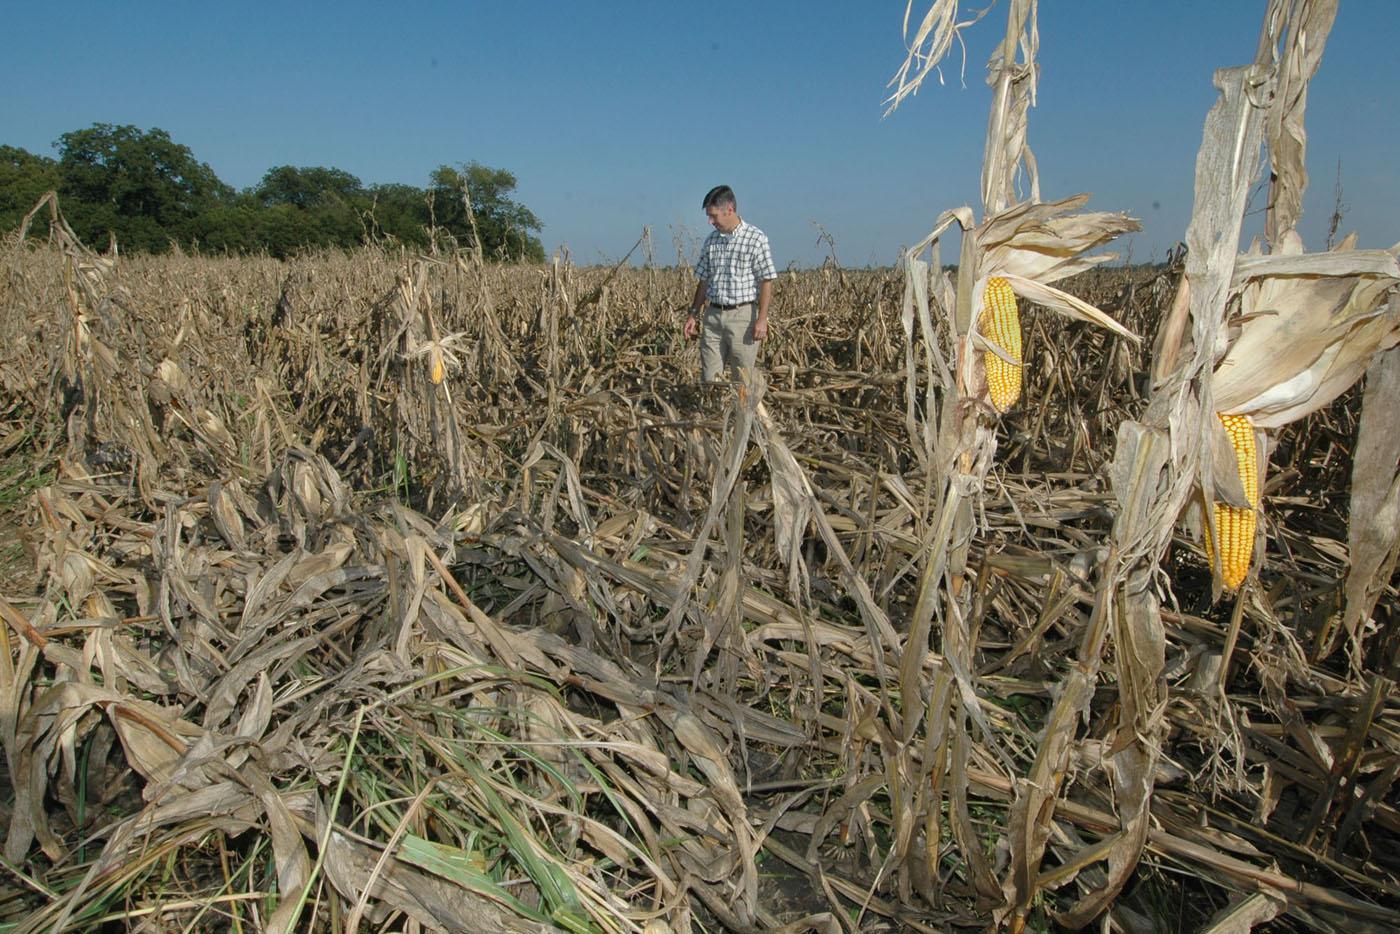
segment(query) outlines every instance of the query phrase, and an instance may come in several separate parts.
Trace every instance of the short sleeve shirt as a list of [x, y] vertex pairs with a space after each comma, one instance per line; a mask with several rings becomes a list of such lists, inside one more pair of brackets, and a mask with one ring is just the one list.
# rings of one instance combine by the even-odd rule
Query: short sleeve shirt
[[711, 232], [702, 245], [695, 271], [697, 276], [708, 283], [707, 293], [709, 301], [721, 304], [734, 305], [752, 302], [757, 298], [759, 281], [777, 279], [768, 239], [763, 232], [751, 224], [741, 221], [738, 227], [728, 234], [715, 230]]

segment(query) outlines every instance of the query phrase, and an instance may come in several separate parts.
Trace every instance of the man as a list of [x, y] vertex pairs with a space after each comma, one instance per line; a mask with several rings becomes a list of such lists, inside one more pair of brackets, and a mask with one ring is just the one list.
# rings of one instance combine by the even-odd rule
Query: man
[[[766, 234], [740, 218], [732, 188], [722, 185], [709, 190], [701, 203], [714, 230], [703, 243], [695, 270], [699, 279], [684, 328], [686, 339], [701, 338], [702, 379], [708, 382], [719, 379], [722, 372], [754, 367], [760, 342], [766, 339], [773, 280], [777, 278]], [[703, 328], [699, 320], [703, 309]]]

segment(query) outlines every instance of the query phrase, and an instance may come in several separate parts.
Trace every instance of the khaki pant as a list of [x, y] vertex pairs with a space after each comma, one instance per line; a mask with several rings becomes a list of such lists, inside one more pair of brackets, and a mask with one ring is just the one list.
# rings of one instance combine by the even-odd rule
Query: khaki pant
[[730, 309], [722, 309], [712, 304], [706, 306], [700, 340], [702, 379], [707, 382], [719, 379], [723, 370], [729, 370], [731, 376], [738, 367], [751, 368], [755, 366], [760, 342], [753, 338], [753, 328], [757, 313], [757, 303], [746, 303]]

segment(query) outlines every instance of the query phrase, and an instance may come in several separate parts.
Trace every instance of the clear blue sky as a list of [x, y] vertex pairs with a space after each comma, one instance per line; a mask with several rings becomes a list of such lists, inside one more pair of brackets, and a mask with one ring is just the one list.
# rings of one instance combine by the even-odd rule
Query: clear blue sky
[[[686, 252], [706, 230], [698, 201], [711, 185], [728, 182], [738, 192], [741, 214], [770, 233], [778, 264], [820, 262], [817, 223], [832, 235], [843, 264], [889, 263], [927, 232], [939, 211], [966, 203], [975, 207], [988, 104], [985, 62], [1005, 23], [1005, 3], [969, 31], [965, 88], [956, 51], [943, 76], [882, 119], [886, 83], [902, 61], [904, 0], [705, 2], [398, 2], [84, 3], [7, 1], [0, 47], [0, 142], [51, 157], [60, 134], [99, 122], [162, 128], [237, 189], [253, 185], [276, 164], [346, 169], [365, 183], [402, 182], [424, 187], [435, 166], [473, 160], [517, 174], [517, 197], [543, 220], [546, 250], [566, 245], [578, 263], [619, 259], [649, 224], [662, 262]], [[1040, 5], [1041, 85], [1029, 129], [1046, 199], [1090, 190], [1090, 208], [1129, 211], [1145, 228], [1124, 245], [1138, 261], [1157, 259], [1185, 233], [1203, 117], [1214, 100], [1211, 71], [1252, 60], [1265, 0], [1047, 0]], [[1310, 185], [1302, 231], [1309, 248], [1323, 247], [1340, 161], [1346, 229], [1357, 229], [1363, 246], [1388, 246], [1400, 239], [1398, 3], [1393, 0], [1343, 0], [1308, 107]]]

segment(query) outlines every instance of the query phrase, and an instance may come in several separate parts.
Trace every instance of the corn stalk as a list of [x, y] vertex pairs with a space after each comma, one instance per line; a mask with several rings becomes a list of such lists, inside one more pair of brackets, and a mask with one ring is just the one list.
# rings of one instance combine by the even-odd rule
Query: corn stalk
[[[1211, 463], [1218, 429], [1215, 411], [1237, 411], [1213, 399], [1213, 368], [1228, 340], [1225, 328], [1227, 303], [1238, 290], [1237, 249], [1249, 188], [1257, 172], [1261, 144], [1267, 124], [1274, 172], [1268, 229], [1276, 247], [1292, 235], [1304, 186], [1302, 112], [1307, 87], [1335, 12], [1335, 2], [1270, 3], [1255, 62], [1250, 67], [1221, 70], [1215, 79], [1222, 96], [1208, 117], [1197, 165], [1196, 204], [1186, 238], [1189, 252], [1180, 291], [1159, 352], [1175, 366], [1157, 369], [1155, 392], [1142, 421], [1123, 422], [1109, 478], [1119, 506], [1097, 588], [1094, 611], [1075, 666], [1061, 686], [1042, 748], [1013, 808], [1013, 869], [1006, 888], [1012, 930], [1022, 926], [1041, 884], [1040, 864], [1069, 762], [1076, 721], [1086, 716], [1107, 640], [1112, 639], [1119, 692], [1116, 716], [1100, 766], [1111, 785], [1121, 827], [1068, 859], [1056, 873], [1061, 876], [1106, 860], [1108, 879], [1057, 918], [1072, 928], [1088, 923], [1115, 900], [1137, 864], [1148, 835], [1154, 776], [1165, 730], [1164, 631], [1156, 584], [1174, 524], [1198, 482], [1206, 489], [1205, 502], [1213, 501], [1214, 479], [1225, 474]], [[1277, 48], [1285, 33], [1289, 43], [1280, 66]], [[1181, 347], [1189, 314], [1190, 345]]]
[[[982, 330], [980, 311], [993, 278], [1006, 282], [1018, 296], [1072, 318], [1089, 321], [1136, 341], [1135, 336], [1097, 309], [1048, 284], [1115, 257], [1086, 253], [1138, 224], [1122, 214], [1070, 214], [1086, 202], [1087, 194], [1042, 204], [1034, 158], [1027, 142], [1028, 113], [1036, 93], [1038, 37], [1035, 0], [1014, 0], [1008, 6], [1006, 32], [988, 64], [993, 92], [982, 175], [983, 222], [977, 225], [968, 206], [944, 213], [930, 236], [906, 257], [905, 331], [907, 372], [906, 401], [910, 437], [940, 498], [927, 529], [915, 607], [900, 665], [902, 775], [914, 775], [911, 806], [920, 826], [916, 830], [896, 818], [896, 844], [889, 860], [903, 863], [902, 889], [913, 879], [933, 880], [941, 841], [941, 816], [946, 810], [953, 837], [975, 891], [991, 907], [1004, 897], [970, 819], [967, 772], [974, 733], [1012, 776], [1017, 768], [984, 719], [973, 679], [975, 588], [971, 587], [968, 558], [983, 489], [997, 449], [996, 410], [990, 402], [986, 358], [999, 351]], [[936, 54], [964, 24], [955, 24], [955, 4], [936, 3], [919, 35]], [[963, 232], [955, 286], [939, 269], [939, 238], [956, 222]], [[925, 413], [931, 420], [937, 395], [938, 441], [932, 444], [928, 422], [919, 427], [915, 415], [918, 350], [925, 358]], [[937, 617], [943, 659], [929, 685], [922, 675]], [[1025, 173], [1031, 197], [1016, 201], [1016, 178]], [[905, 63], [896, 98], [912, 93]], [[916, 258], [926, 246], [933, 250], [931, 267]], [[927, 743], [913, 743], [921, 724], [927, 724]], [[941, 327], [934, 328], [930, 307], [942, 311]], [[927, 56], [914, 84], [929, 72]]]
[[[968, 799], [969, 720], [981, 717], [972, 680], [973, 650], [969, 623], [972, 589], [967, 586], [967, 558], [974, 525], [974, 506], [996, 452], [995, 424], [955, 372], [970, 329], [978, 260], [970, 208], [945, 213], [926, 243], [933, 247], [933, 266], [927, 267], [916, 259], [923, 245], [906, 257], [905, 331], [910, 344], [907, 394], [912, 412], [915, 378], [912, 322], [916, 305], [929, 381], [925, 403], [933, 403], [935, 379], [942, 390], [937, 445], [924, 447], [930, 488], [942, 497], [932, 519], [918, 585], [918, 595], [900, 665], [902, 769], [914, 791], [895, 807], [910, 816], [896, 819], [898, 841], [890, 859], [901, 864], [901, 889], [908, 890], [915, 878], [930, 887], [936, 874], [945, 809], [957, 848], [964, 855], [971, 884], [983, 899], [995, 900], [998, 888], [970, 818]], [[1013, 0], [1008, 15], [1006, 35], [989, 64], [989, 80], [995, 90], [988, 131], [982, 190], [985, 214], [1006, 206], [1014, 170], [1027, 152], [1025, 130], [1036, 75], [1033, 0]], [[939, 237], [956, 221], [964, 231], [955, 290], [948, 282], [937, 260]], [[946, 51], [957, 3], [938, 3], [925, 21], [940, 23], [932, 52]], [[922, 674], [936, 615], [940, 618], [942, 663], [929, 686]], [[935, 342], [925, 283], [934, 275], [934, 299], [944, 316], [942, 346]], [[995, 736], [983, 721], [979, 724], [982, 740], [995, 748]], [[927, 744], [914, 743], [920, 724], [927, 720]], [[1018, 45], [1027, 57], [1018, 63], [1015, 56]], [[932, 421], [934, 408], [929, 404], [924, 416]]]

